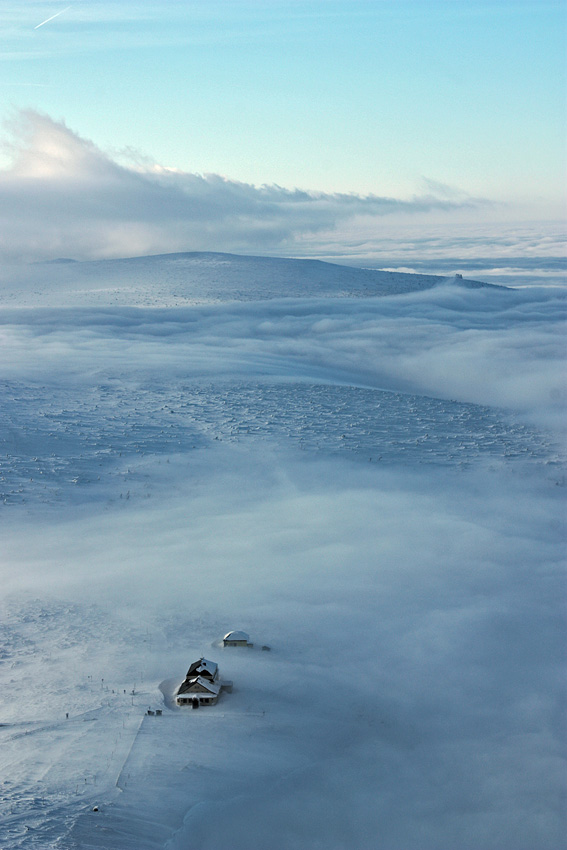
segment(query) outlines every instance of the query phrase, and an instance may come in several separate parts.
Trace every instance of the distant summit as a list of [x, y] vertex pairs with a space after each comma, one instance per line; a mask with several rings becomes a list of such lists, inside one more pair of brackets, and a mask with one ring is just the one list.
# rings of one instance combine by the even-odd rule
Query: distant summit
[[57, 258], [50, 260], [44, 262], [47, 264], [67, 264], [79, 262], [77, 260], [70, 258]]
[[173, 307], [224, 302], [262, 301], [286, 298], [364, 298], [404, 294], [426, 290], [450, 281], [466, 288], [489, 287], [486, 283], [463, 278], [352, 267], [318, 260], [251, 256], [209, 252], [190, 252], [80, 262], [63, 258], [35, 265], [18, 284], [11, 281], [12, 292], [1, 292], [0, 301], [23, 305]]

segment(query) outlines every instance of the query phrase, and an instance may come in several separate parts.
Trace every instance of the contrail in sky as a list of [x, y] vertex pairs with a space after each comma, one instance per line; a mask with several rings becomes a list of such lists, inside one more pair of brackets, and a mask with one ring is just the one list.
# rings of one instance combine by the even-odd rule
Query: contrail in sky
[[34, 27], [34, 29], [37, 29], [41, 27], [50, 21], [67, 11], [72, 6], [69, 6], [64, 9], [58, 12]]

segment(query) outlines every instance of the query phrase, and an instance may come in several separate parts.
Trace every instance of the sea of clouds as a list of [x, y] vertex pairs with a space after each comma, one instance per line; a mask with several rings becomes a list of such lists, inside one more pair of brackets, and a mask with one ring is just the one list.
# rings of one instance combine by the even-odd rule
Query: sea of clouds
[[[1, 363], [2, 606], [4, 615], [0, 723], [47, 721], [41, 738], [19, 736], [2, 765], [7, 847], [84, 846], [155, 848], [324, 848], [328, 850], [557, 850], [565, 844], [565, 417], [566, 411], [563, 234], [557, 226], [492, 226], [481, 220], [493, 206], [437, 185], [408, 200], [250, 186], [216, 175], [181, 173], [136, 156], [110, 156], [60, 122], [26, 111], [11, 125], [10, 165], [0, 173]], [[449, 279], [431, 289], [377, 298], [318, 297], [306, 286], [304, 296], [163, 307], [156, 291], [146, 307], [117, 306], [108, 279], [89, 278], [99, 300], [70, 308], [48, 298], [63, 276], [62, 265], [27, 267], [29, 261], [106, 258], [192, 249], [323, 257], [362, 266], [444, 274]], [[57, 728], [65, 713], [101, 707], [85, 678], [117, 682], [120, 692], [142, 673], [150, 700], [161, 700], [160, 683], [179, 676], [229, 628], [243, 628], [272, 652], [217, 658], [236, 686], [213, 713], [198, 712], [199, 733], [180, 739], [141, 732], [128, 756], [138, 767], [118, 796], [99, 785], [96, 799], [77, 795], [85, 763], [102, 777], [106, 739]], [[464, 440], [440, 463], [429, 452], [423, 417], [441, 445], [461, 404], [468, 406], [458, 422]], [[478, 216], [477, 225], [412, 227], [411, 217], [449, 213]], [[451, 278], [455, 272], [516, 287], [467, 289]], [[411, 455], [383, 426], [382, 417], [417, 437]], [[348, 416], [360, 411], [349, 453], [336, 448]], [[85, 814], [85, 800], [102, 804], [96, 828]], [[503, 433], [511, 452], [494, 455]], [[32, 303], [41, 282], [42, 308]]]
[[[236, 181], [225, 175], [189, 173], [159, 164], [137, 152], [107, 153], [60, 122], [30, 109], [16, 113], [2, 142], [8, 165], [0, 172], [0, 255], [4, 262], [61, 258], [94, 259], [194, 250], [227, 251], [262, 255], [335, 257], [382, 267], [385, 260], [400, 257], [422, 261], [427, 257], [493, 257], [496, 245], [502, 257], [523, 257], [537, 255], [557, 257], [565, 240], [560, 228], [503, 227], [485, 222], [502, 219], [503, 210], [486, 199], [470, 197], [461, 191], [424, 179], [422, 193], [406, 198], [320, 192], [270, 185], [256, 186]], [[466, 226], [457, 224], [464, 215]]]
[[506, 290], [486, 289], [467, 290], [449, 282], [429, 290], [384, 298], [311, 298], [162, 309], [124, 308], [27, 309], [5, 308], [2, 314], [2, 332], [13, 356], [5, 360], [3, 374], [7, 379], [63, 380], [67, 374], [97, 375], [106, 373], [155, 375], [171, 373], [188, 379], [263, 376], [317, 378], [511, 408], [540, 423], [560, 426], [565, 403], [564, 339], [565, 297], [563, 288]]
[[[148, 386], [176, 398], [203, 382], [227, 384], [297, 381], [399, 391], [505, 409], [540, 432], [552, 449], [533, 464], [502, 458], [462, 465], [434, 466], [400, 460], [384, 467], [363, 457], [306, 451], [266, 435], [142, 454], [132, 433], [120, 459], [124, 481], [99, 493], [95, 460], [90, 481], [71, 485], [51, 502], [4, 506], [2, 588], [13, 613], [34, 597], [53, 605], [63, 600], [85, 612], [73, 638], [89, 669], [128, 671], [119, 625], [124, 618], [156, 636], [144, 676], [156, 683], [186, 668], [193, 650], [211, 655], [211, 643], [230, 627], [242, 628], [273, 650], [232, 662], [235, 708], [245, 701], [262, 715], [263, 726], [234, 728], [213, 770], [200, 763], [200, 794], [168, 823], [170, 849], [236, 847], [415, 850], [531, 850], [564, 848], [565, 478], [561, 461], [565, 399], [563, 318], [565, 302], [561, 289], [467, 290], [448, 284], [410, 295], [355, 300], [308, 298], [163, 309], [3, 309], [0, 333], [6, 354], [1, 371], [14, 403], [51, 397], [63, 392], [80, 399], [102, 385], [111, 405], [114, 387], [128, 393], [131, 407], [151, 423]], [[144, 797], [141, 783], [121, 795], [141, 847], [163, 846], [143, 826], [164, 819], [168, 794], [186, 775], [167, 771], [167, 762]], [[101, 410], [83, 408], [68, 439], [104, 432]], [[108, 642], [92, 637], [90, 605], [114, 623]], [[22, 695], [17, 668], [4, 671], [4, 692], [16, 706]], [[3, 456], [16, 453], [18, 434], [7, 432]], [[46, 672], [64, 649], [55, 642]], [[213, 792], [213, 776], [224, 781], [225, 794]], [[225, 696], [221, 711], [230, 717], [231, 695]], [[46, 676], [46, 704], [64, 697], [50, 693]], [[127, 839], [114, 832], [115, 847]], [[187, 742], [193, 759], [198, 742]]]

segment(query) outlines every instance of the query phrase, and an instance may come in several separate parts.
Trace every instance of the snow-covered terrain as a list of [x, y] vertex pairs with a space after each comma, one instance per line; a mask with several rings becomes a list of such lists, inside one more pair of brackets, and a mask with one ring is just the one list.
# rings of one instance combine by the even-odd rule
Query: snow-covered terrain
[[[316, 262], [199, 253], [114, 261], [48, 264], [3, 270], [0, 317], [0, 477], [3, 587], [0, 656], [0, 848], [206, 849], [243, 848], [354, 850], [555, 850], [566, 846], [564, 720], [565, 413], [564, 290], [490, 287], [472, 281], [356, 269]], [[219, 664], [222, 677], [235, 685], [215, 706], [177, 710], [170, 697], [192, 662], [204, 655]], [[234, 627], [250, 634], [254, 648], [222, 648], [221, 636]]]
[[[315, 260], [255, 257], [205, 252], [193, 252], [114, 260], [104, 260], [77, 263], [66, 259], [24, 267], [5, 267], [0, 279], [8, 284], [0, 294], [0, 303], [30, 306], [66, 306], [103, 305], [176, 307], [188, 304], [223, 302], [229, 300], [248, 301], [290, 297], [361, 297], [397, 294], [430, 288], [445, 281], [446, 277], [423, 274], [412, 274], [355, 268]], [[474, 280], [463, 280], [460, 285], [475, 288], [489, 286]]]

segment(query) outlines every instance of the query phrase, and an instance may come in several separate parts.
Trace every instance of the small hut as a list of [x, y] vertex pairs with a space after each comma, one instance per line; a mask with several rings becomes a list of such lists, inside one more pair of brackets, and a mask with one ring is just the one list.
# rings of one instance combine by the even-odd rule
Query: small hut
[[223, 647], [251, 647], [254, 645], [249, 642], [249, 637], [244, 631], [231, 631], [224, 636], [223, 641]]

